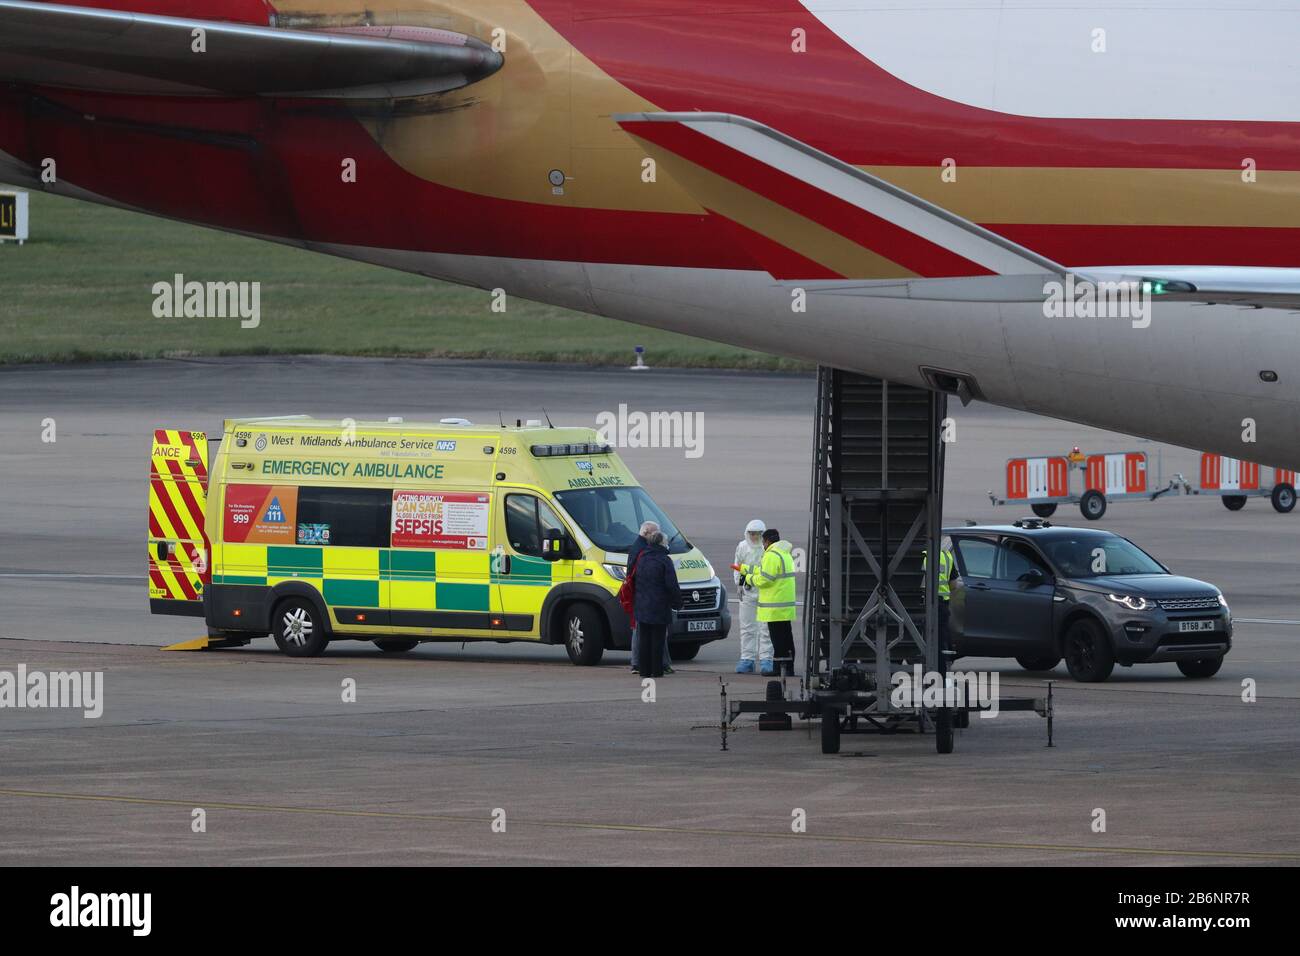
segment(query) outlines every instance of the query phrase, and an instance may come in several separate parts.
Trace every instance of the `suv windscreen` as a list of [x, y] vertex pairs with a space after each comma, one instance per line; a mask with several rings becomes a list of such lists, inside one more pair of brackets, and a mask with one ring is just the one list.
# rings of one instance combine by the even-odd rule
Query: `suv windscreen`
[[1116, 536], [1087, 535], [1076, 538], [1063, 538], [1042, 543], [1047, 555], [1064, 576], [1075, 578], [1090, 578], [1104, 576], [1148, 574], [1168, 574], [1167, 570], [1147, 554], [1126, 539]]
[[655, 521], [668, 540], [667, 548], [671, 554], [681, 554], [691, 550], [691, 545], [643, 488], [634, 486], [589, 488], [556, 492], [555, 497], [596, 546], [608, 552], [627, 553], [637, 538], [641, 524], [648, 520]]

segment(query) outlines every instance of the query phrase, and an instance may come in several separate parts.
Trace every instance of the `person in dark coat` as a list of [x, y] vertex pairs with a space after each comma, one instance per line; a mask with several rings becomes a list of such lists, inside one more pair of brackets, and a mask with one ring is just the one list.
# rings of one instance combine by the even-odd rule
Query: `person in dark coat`
[[641, 677], [661, 677], [664, 673], [664, 653], [667, 629], [672, 620], [672, 612], [682, 607], [683, 599], [672, 559], [666, 548], [666, 537], [660, 530], [646, 536], [646, 544], [641, 553], [635, 576], [634, 616], [637, 622], [640, 649]]
[[[626, 566], [628, 575], [632, 575], [638, 557], [646, 546], [646, 535], [660, 531], [657, 523], [653, 521], [645, 521], [640, 527], [637, 538], [628, 551]], [[640, 669], [639, 640], [638, 631], [634, 622], [631, 637], [630, 670], [638, 674]]]

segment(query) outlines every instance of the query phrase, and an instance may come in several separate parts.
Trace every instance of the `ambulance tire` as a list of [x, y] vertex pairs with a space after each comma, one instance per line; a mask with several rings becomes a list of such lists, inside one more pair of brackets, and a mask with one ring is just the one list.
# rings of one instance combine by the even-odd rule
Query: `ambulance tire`
[[1057, 511], [1057, 503], [1040, 503], [1031, 505], [1031, 509], [1034, 514], [1041, 518], [1049, 518]]
[[1095, 490], [1088, 490], [1081, 498], [1079, 504], [1080, 510], [1084, 518], [1091, 521], [1098, 520], [1103, 517], [1107, 509], [1107, 502], [1103, 494]]
[[1292, 485], [1283, 483], [1275, 486], [1272, 491], [1271, 498], [1272, 505], [1277, 512], [1285, 514], [1290, 512], [1296, 507], [1296, 490]]
[[673, 661], [690, 661], [695, 659], [703, 645], [698, 642], [683, 643], [670, 645], [670, 654]]
[[415, 640], [403, 639], [385, 639], [373, 641], [379, 650], [386, 653], [402, 653], [407, 652], [415, 648], [419, 642]]
[[600, 662], [605, 648], [605, 637], [606, 625], [599, 610], [592, 604], [580, 600], [565, 606], [561, 617], [565, 648], [572, 663], [579, 666], [594, 666]]
[[1222, 501], [1226, 509], [1236, 512], [1242, 509], [1247, 504], [1247, 496], [1234, 495], [1222, 496]]
[[328, 643], [323, 616], [313, 603], [301, 597], [289, 597], [277, 603], [271, 617], [274, 640], [281, 651], [290, 657], [312, 657], [320, 655]]

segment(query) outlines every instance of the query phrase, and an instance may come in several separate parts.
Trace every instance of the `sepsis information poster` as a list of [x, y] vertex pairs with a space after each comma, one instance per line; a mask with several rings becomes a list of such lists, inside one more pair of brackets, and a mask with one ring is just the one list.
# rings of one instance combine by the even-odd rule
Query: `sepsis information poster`
[[490, 509], [490, 495], [473, 493], [436, 493], [398, 490], [393, 492], [391, 543], [392, 547], [427, 548], [449, 550], [486, 550]]

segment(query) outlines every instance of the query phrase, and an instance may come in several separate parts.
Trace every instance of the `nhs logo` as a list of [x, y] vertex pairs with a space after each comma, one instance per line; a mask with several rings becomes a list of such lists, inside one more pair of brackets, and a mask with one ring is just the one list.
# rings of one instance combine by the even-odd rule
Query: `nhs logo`
[[579, 471], [590, 472], [592, 469], [592, 465], [591, 461], [579, 460], [574, 463]]
[[454, 452], [457, 444], [455, 440], [438, 440], [436, 443], [436, 450], [440, 452]]
[[272, 500], [265, 513], [263, 520], [268, 523], [285, 523], [285, 517], [281, 506], [277, 497]]

